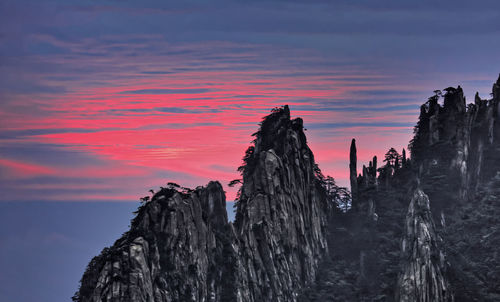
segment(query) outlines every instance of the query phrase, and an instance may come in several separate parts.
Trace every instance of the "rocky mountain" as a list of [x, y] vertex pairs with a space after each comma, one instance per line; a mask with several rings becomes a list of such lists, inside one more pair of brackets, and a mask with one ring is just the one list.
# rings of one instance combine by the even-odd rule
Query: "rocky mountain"
[[218, 182], [211, 182], [205, 187], [182, 191], [174, 186], [159, 191], [139, 209], [129, 232], [91, 261], [82, 279], [80, 289], [73, 299], [79, 301], [295, 301], [302, 288], [314, 282], [319, 264], [328, 253], [326, 237], [329, 217], [332, 209], [326, 198], [325, 191], [317, 177], [318, 170], [313, 155], [306, 142], [301, 118], [290, 120], [290, 110], [286, 107], [274, 111], [262, 121], [260, 129], [255, 135], [254, 145], [247, 150], [242, 168], [243, 184], [240, 190], [235, 223], [228, 222], [223, 188]]
[[246, 151], [240, 171], [242, 176], [238, 197], [235, 222], [228, 222], [223, 188], [217, 181], [193, 190], [171, 184], [143, 201], [129, 231], [89, 263], [73, 301], [380, 301], [500, 301], [500, 257], [498, 248], [500, 240], [500, 78], [493, 86], [492, 98], [484, 101], [476, 95], [474, 103], [467, 105], [462, 89], [450, 87], [434, 93], [422, 107], [414, 137], [409, 145], [410, 156], [391, 148], [380, 163], [376, 156], [358, 171], [356, 140], [351, 141], [349, 169], [352, 193], [336, 185], [333, 179], [322, 174], [307, 143], [301, 118], [291, 119], [288, 106], [274, 109], [261, 123], [252, 146]]

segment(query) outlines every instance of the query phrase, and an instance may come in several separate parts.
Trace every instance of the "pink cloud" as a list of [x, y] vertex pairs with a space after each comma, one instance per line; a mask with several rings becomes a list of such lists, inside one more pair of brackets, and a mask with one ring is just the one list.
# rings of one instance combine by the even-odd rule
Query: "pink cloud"
[[[43, 84], [66, 88], [64, 92], [47, 92], [34, 95], [20, 93], [10, 96], [0, 110], [3, 129], [23, 134], [6, 139], [4, 143], [21, 143], [54, 144], [72, 150], [77, 150], [101, 161], [100, 165], [75, 166], [35, 161], [37, 155], [26, 161], [0, 160], [0, 164], [17, 177], [54, 176], [73, 178], [81, 177], [104, 180], [103, 185], [71, 184], [65, 189], [110, 189], [109, 194], [92, 194], [82, 193], [78, 196], [60, 192], [49, 196], [54, 200], [136, 200], [147, 187], [161, 184], [171, 180], [190, 186], [202, 185], [211, 180], [219, 180], [224, 184], [240, 176], [236, 169], [262, 118], [273, 107], [288, 104], [301, 108], [292, 112], [292, 116], [304, 118], [310, 145], [323, 171], [344, 182], [347, 177], [348, 146], [352, 137], [357, 137], [359, 163], [366, 163], [374, 155], [382, 156], [390, 146], [401, 148], [407, 143], [411, 130], [400, 127], [343, 127], [314, 129], [313, 125], [319, 123], [354, 124], [371, 123], [407, 123], [412, 110], [405, 109], [383, 112], [370, 110], [377, 105], [353, 96], [354, 92], [380, 90], [401, 89], [393, 77], [356, 68], [322, 66], [320, 57], [293, 50], [301, 64], [279, 55], [281, 51], [265, 45], [238, 45], [222, 42], [215, 42], [202, 45], [170, 45], [158, 37], [138, 37], [159, 48], [167, 49], [175, 54], [168, 57], [145, 52], [143, 56], [129, 56], [130, 52], [141, 50], [136, 42], [129, 47], [117, 37], [109, 36], [109, 46], [93, 39], [65, 42], [53, 37], [40, 35], [35, 38], [72, 50], [87, 49], [100, 56], [78, 56], [76, 61], [74, 54], [38, 56], [30, 59], [55, 66], [67, 66], [72, 68], [47, 75], [35, 73], [27, 76]], [[117, 194], [118, 183], [123, 177], [136, 178], [136, 184], [127, 183], [128, 191], [124, 194]], [[58, 184], [32, 185], [31, 190], [57, 190]], [[215, 53], [234, 61], [207, 60]], [[111, 46], [121, 46], [122, 51], [106, 56]], [[237, 188], [227, 188], [229, 201], [234, 199]], [[360, 110], [317, 110], [331, 108], [356, 107]], [[70, 70], [91, 70], [92, 72], [74, 73]], [[161, 179], [160, 173], [168, 173], [169, 179]], [[315, 67], [304, 68], [306, 60]], [[392, 105], [408, 104], [396, 100]], [[245, 63], [244, 57], [255, 63]]]
[[56, 173], [53, 168], [45, 166], [32, 163], [19, 161], [8, 159], [0, 158], [0, 166], [6, 168], [8, 172], [5, 173], [4, 177], [24, 178], [28, 177], [50, 175]]

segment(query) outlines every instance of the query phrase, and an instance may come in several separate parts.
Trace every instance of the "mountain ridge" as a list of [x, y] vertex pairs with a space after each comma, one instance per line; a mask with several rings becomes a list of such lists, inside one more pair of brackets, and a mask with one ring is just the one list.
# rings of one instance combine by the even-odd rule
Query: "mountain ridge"
[[311, 151], [307, 146], [301, 119], [291, 120], [288, 105], [274, 110], [262, 122], [254, 144], [247, 152], [242, 170], [243, 182], [239, 196], [234, 224], [228, 222], [222, 186], [217, 182], [210, 182], [207, 186], [181, 192], [174, 186], [164, 188], [143, 204], [132, 222], [131, 229], [111, 247], [92, 260], [83, 276], [79, 292], [74, 297], [75, 301], [289, 301], [295, 300], [300, 288], [314, 281], [316, 270], [323, 256], [327, 254], [326, 229], [329, 209], [324, 191], [316, 179], [315, 172], [317, 168]]
[[[411, 158], [391, 148], [380, 165], [376, 156], [358, 175], [355, 138], [351, 141], [349, 170], [352, 194], [336, 185], [333, 179], [322, 174], [307, 143], [302, 118], [291, 119], [288, 106], [273, 109], [263, 120], [253, 142], [246, 152], [239, 170], [242, 174], [234, 223], [228, 221], [224, 191], [218, 181], [190, 190], [173, 184], [157, 192], [140, 207], [129, 231], [89, 263], [74, 301], [334, 301], [495, 301], [500, 295], [496, 286], [499, 276], [500, 257], [492, 248], [499, 242], [500, 192], [496, 189], [500, 176], [500, 77], [493, 86], [492, 99], [483, 101], [476, 94], [475, 103], [467, 105], [460, 86], [435, 92], [423, 106], [409, 148]], [[463, 242], [485, 248], [475, 254]], [[461, 238], [454, 230], [469, 230], [470, 236]]]

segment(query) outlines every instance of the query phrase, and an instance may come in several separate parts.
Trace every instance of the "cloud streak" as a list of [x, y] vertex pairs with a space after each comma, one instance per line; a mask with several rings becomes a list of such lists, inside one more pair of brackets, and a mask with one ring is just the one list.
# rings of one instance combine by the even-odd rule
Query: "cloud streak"
[[120, 92], [120, 94], [131, 94], [152, 95], [175, 94], [200, 94], [208, 92], [212, 92], [214, 90], [203, 88], [192, 88], [190, 89], [147, 89], [129, 90]]
[[[310, 142], [324, 171], [342, 180], [345, 176], [341, 163], [345, 160], [346, 143], [356, 136], [361, 145], [365, 139], [366, 159], [375, 154], [381, 155], [390, 145], [400, 149], [407, 144], [420, 105], [434, 89], [462, 83], [471, 100], [475, 88], [486, 96], [498, 71], [492, 63], [500, 60], [495, 51], [500, 45], [495, 36], [498, 30], [498, 13], [493, 9], [471, 4], [457, 1], [451, 6], [440, 3], [415, 4], [390, 1], [382, 8], [366, 1], [360, 3], [316, 1], [306, 4], [300, 2], [262, 1], [246, 4], [236, 2], [216, 1], [210, 5], [191, 1], [176, 4], [151, 1], [137, 3], [106, 1], [98, 5], [80, 2], [69, 5], [64, 0], [45, 3], [30, 1], [6, 1], [1, 4], [0, 89], [0, 151], [3, 171], [19, 176], [4, 199], [13, 198], [24, 184], [34, 197], [42, 189], [29, 182], [46, 178], [43, 191], [51, 198], [62, 200], [84, 180], [89, 181], [80, 188], [90, 198], [92, 178], [110, 184], [107, 196], [132, 196], [150, 183], [158, 184], [167, 179], [194, 186], [216, 179], [226, 182], [240, 176], [234, 169], [241, 164], [241, 158], [262, 117], [273, 107], [289, 103], [293, 115], [303, 117]], [[126, 183], [135, 178], [139, 180], [124, 194], [120, 192], [118, 179]], [[67, 190], [58, 193], [55, 186], [63, 179], [73, 180]], [[235, 190], [227, 188], [230, 201], [235, 195]], [[477, 45], [487, 45], [479, 53]]]

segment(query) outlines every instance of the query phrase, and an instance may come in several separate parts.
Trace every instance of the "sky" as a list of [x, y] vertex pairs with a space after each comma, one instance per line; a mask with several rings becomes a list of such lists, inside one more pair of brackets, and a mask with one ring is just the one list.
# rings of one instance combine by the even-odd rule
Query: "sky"
[[[13, 260], [0, 263], [0, 301], [12, 301], [15, 290], [31, 284], [32, 296], [16, 297], [16, 301], [66, 301], [76, 289], [85, 264], [126, 230], [139, 198], [171, 181], [190, 187], [207, 184], [211, 180], [219, 180], [225, 187], [228, 201], [234, 200], [236, 189], [227, 187], [228, 181], [240, 177], [236, 170], [261, 118], [274, 107], [289, 104], [293, 117], [303, 117], [309, 144], [321, 169], [342, 185], [348, 185], [348, 152], [351, 138], [357, 139], [359, 161], [366, 164], [373, 155], [382, 156], [391, 146], [399, 150], [407, 146], [422, 103], [437, 89], [461, 85], [469, 102], [477, 90], [486, 99], [500, 70], [500, 2], [496, 1], [238, 1], [132, 1], [0, 0], [0, 213], [0, 229], [8, 229], [0, 234], [0, 257]], [[43, 279], [40, 270], [53, 277]]]

